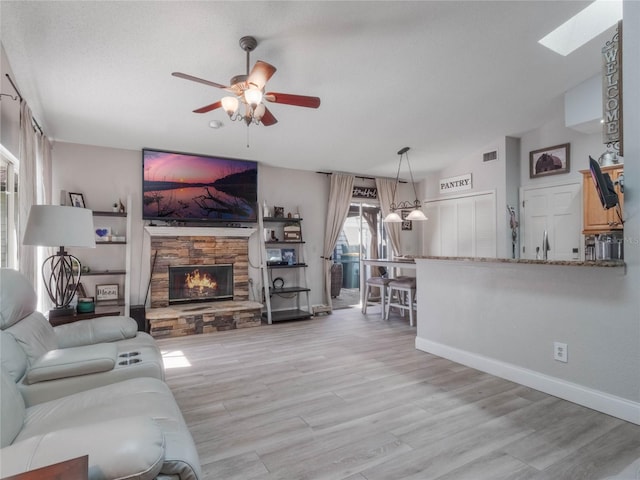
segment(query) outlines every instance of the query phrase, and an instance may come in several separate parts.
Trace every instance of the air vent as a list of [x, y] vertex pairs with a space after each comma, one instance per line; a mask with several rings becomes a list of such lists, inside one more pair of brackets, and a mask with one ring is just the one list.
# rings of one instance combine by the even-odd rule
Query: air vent
[[492, 161], [497, 159], [497, 154], [498, 154], [497, 150], [493, 150], [495, 151], [488, 152], [483, 154], [483, 162], [485, 162]]

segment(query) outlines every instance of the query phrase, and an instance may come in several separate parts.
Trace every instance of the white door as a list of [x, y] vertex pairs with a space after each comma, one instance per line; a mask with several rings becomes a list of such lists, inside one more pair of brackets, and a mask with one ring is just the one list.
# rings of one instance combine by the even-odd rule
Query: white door
[[546, 230], [549, 242], [549, 250], [546, 257], [550, 260], [576, 260], [581, 258], [581, 185], [577, 183], [558, 186], [538, 188], [524, 188], [522, 196], [523, 200], [521, 214], [523, 238], [521, 257], [527, 259], [543, 258], [543, 251], [542, 247], [544, 231]]
[[494, 191], [443, 200], [425, 202], [425, 213], [429, 220], [423, 224], [423, 255], [442, 256], [475, 257], [496, 257], [496, 208]]

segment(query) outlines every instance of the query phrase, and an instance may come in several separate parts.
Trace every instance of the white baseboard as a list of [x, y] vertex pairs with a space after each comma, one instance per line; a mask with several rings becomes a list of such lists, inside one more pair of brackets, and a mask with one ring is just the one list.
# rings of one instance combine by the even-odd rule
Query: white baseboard
[[416, 349], [430, 353], [496, 376], [524, 385], [549, 394], [630, 422], [640, 425], [640, 403], [635, 402], [547, 375], [488, 357], [466, 351], [421, 338], [416, 337], [415, 343]]

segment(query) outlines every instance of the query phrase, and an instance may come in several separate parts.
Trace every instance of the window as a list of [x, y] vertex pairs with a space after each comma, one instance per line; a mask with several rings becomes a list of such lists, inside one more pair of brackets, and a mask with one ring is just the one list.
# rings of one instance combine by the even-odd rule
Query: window
[[17, 160], [10, 152], [0, 145], [0, 267], [7, 268], [17, 268], [18, 264], [17, 255], [17, 244], [18, 204], [17, 200], [18, 190], [18, 164]]

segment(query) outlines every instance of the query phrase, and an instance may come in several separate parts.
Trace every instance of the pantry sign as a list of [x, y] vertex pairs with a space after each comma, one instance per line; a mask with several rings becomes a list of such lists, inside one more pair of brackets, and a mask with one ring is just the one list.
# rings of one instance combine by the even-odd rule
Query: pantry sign
[[439, 190], [440, 194], [452, 193], [472, 189], [472, 173], [462, 175], [439, 180]]

